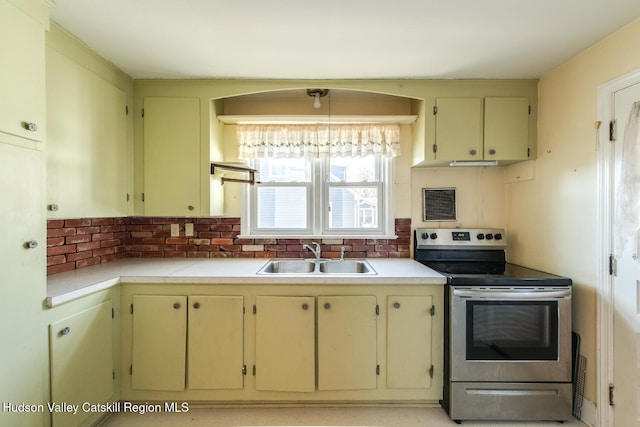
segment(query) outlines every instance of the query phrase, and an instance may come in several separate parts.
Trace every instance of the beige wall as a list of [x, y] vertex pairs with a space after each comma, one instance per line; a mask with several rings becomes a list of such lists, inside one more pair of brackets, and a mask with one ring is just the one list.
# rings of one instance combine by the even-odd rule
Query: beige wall
[[574, 281], [574, 329], [582, 336], [582, 353], [587, 359], [587, 372], [585, 396], [590, 401], [596, 402], [596, 374], [597, 360], [596, 337], [596, 291], [597, 171], [596, 132], [593, 123], [597, 121], [597, 90], [600, 85], [640, 67], [640, 20], [637, 20], [543, 76], [539, 84], [538, 159], [535, 163], [535, 179], [506, 185], [507, 226], [512, 243], [510, 261], [572, 277]]

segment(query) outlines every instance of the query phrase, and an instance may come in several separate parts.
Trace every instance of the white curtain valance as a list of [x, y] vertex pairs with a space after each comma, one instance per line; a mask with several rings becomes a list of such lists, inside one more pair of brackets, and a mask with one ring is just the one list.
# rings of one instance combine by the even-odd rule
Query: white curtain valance
[[239, 147], [239, 158], [245, 160], [259, 158], [299, 158], [307, 156], [316, 157], [322, 156], [341, 157], [358, 157], [376, 154], [386, 157], [395, 157], [400, 155], [400, 124], [290, 124], [261, 125], [249, 124], [237, 124], [237, 132]]

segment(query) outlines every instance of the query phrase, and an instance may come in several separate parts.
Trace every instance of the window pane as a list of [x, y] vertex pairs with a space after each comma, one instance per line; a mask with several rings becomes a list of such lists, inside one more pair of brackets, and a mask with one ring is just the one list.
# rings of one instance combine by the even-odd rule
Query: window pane
[[365, 157], [352, 157], [344, 158], [338, 157], [330, 159], [330, 182], [373, 182], [379, 180], [377, 164], [378, 160], [376, 156], [367, 156]]
[[303, 229], [307, 227], [307, 187], [283, 187], [261, 186], [257, 188], [257, 228], [298, 229]]
[[329, 188], [329, 228], [378, 228], [378, 212], [379, 200], [377, 187], [345, 187], [335, 188]]
[[264, 182], [309, 182], [305, 159], [257, 159], [257, 169], [259, 173], [259, 181]]

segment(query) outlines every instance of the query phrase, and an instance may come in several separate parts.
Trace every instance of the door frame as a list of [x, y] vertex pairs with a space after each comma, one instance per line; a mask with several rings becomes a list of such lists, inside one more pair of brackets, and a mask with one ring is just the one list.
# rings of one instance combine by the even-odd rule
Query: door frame
[[613, 277], [609, 273], [609, 258], [613, 251], [613, 223], [615, 190], [613, 186], [614, 182], [614, 162], [615, 146], [609, 142], [609, 123], [613, 120], [614, 100], [614, 94], [618, 91], [640, 82], [640, 68], [608, 82], [598, 87], [598, 112], [599, 122], [596, 122], [598, 143], [597, 142], [598, 158], [597, 166], [598, 178], [597, 205], [597, 235], [596, 246], [598, 251], [597, 256], [597, 293], [598, 297], [597, 310], [597, 416], [596, 425], [600, 427], [614, 427], [614, 413], [613, 408], [609, 403], [609, 385], [613, 383], [613, 363], [614, 359], [613, 338]]

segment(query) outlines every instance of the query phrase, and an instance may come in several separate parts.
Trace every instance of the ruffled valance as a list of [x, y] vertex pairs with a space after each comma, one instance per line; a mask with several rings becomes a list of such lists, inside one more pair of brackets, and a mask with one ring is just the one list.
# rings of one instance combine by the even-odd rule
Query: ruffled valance
[[239, 158], [245, 160], [259, 158], [292, 158], [329, 156], [334, 157], [358, 157], [370, 155], [380, 155], [386, 157], [395, 157], [400, 155], [400, 124], [291, 124], [261, 125], [237, 124], [237, 132], [239, 147]]

